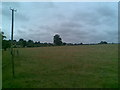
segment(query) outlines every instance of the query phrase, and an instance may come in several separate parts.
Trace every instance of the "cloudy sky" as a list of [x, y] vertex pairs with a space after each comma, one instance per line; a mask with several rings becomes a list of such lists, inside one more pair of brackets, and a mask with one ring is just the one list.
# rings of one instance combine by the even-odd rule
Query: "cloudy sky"
[[10, 7], [13, 8], [17, 9], [17, 12], [15, 12], [15, 20], [14, 35], [14, 39], [18, 40], [21, 38], [27, 40], [31, 39], [35, 41], [46, 42], [53, 42], [53, 36], [58, 33], [61, 37], [63, 42], [74, 43], [81, 43], [79, 42], [86, 43], [97, 43], [103, 40], [109, 42], [118, 42], [118, 3], [116, 2], [13, 2], [15, 3], [9, 2], [3, 2], [2, 5], [2, 30], [5, 34], [7, 37], [7, 39], [10, 39], [11, 31], [11, 14]]

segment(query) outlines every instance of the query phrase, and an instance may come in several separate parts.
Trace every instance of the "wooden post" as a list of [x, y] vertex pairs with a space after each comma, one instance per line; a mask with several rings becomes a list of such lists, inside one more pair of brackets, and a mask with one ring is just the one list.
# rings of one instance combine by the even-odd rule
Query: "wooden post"
[[14, 78], [15, 76], [14, 64], [14, 60], [13, 47], [13, 34], [14, 22], [14, 11], [17, 11], [13, 9], [9, 9], [12, 11], [12, 21], [11, 34], [11, 54], [12, 66], [12, 73]]

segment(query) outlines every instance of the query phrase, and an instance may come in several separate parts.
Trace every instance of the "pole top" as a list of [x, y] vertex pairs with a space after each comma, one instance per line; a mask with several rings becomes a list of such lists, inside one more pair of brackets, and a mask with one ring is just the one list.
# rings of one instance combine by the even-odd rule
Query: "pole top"
[[17, 10], [13, 8], [10, 7], [10, 10], [17, 12]]

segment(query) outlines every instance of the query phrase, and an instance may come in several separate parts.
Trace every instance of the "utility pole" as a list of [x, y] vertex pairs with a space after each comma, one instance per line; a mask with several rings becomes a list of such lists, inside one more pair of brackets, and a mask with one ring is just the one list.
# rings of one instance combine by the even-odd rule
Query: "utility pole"
[[11, 8], [10, 9], [12, 12], [12, 21], [11, 34], [11, 54], [12, 66], [12, 71], [13, 77], [15, 77], [14, 66], [14, 60], [13, 47], [13, 34], [14, 22], [14, 10], [16, 13], [16, 10]]

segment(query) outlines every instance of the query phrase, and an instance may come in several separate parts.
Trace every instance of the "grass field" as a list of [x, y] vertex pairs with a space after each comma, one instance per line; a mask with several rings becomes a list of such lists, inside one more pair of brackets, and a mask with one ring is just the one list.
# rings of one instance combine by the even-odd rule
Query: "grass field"
[[29, 48], [19, 48], [19, 56], [15, 55], [15, 78], [12, 78], [11, 67], [10, 53], [8, 49], [8, 51], [3, 51], [3, 58], [2, 63], [4, 67], [3, 68], [3, 84], [2, 82], [3, 88], [117, 88], [118, 86], [118, 45], [112, 44], [111, 45], [107, 44], [108, 45], [91, 45], [71, 46], [67, 46], [49, 47]]

